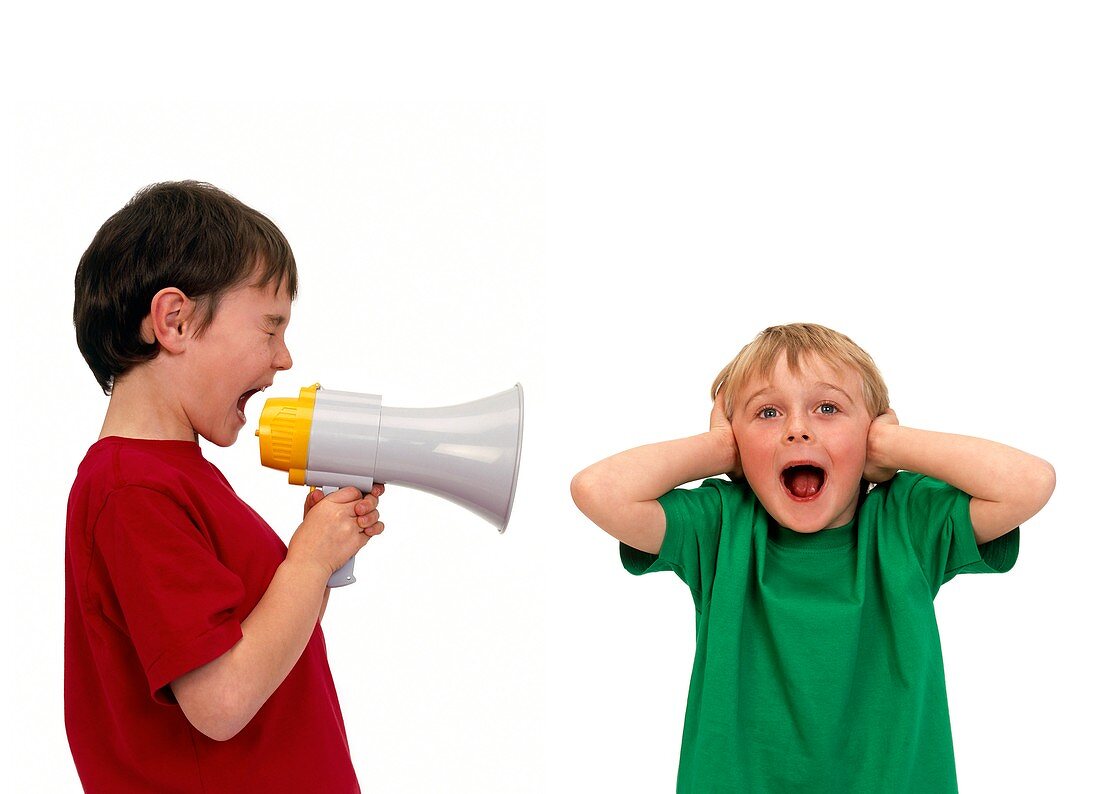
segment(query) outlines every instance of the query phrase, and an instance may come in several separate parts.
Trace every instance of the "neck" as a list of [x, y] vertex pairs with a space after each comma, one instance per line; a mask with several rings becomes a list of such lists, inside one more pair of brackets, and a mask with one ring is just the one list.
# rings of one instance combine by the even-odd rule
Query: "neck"
[[145, 364], [139, 365], [115, 381], [99, 438], [114, 436], [145, 439], [197, 441], [197, 436], [178, 401], [172, 398], [172, 390], [165, 388], [156, 360]]

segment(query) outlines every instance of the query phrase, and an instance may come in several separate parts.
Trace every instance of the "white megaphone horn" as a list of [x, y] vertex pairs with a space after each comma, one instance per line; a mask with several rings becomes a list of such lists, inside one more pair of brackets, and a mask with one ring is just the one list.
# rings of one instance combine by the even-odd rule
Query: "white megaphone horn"
[[[299, 398], [268, 398], [257, 431], [262, 465], [289, 472], [289, 482], [322, 488], [326, 494], [349, 485], [367, 494], [376, 482], [411, 487], [443, 497], [476, 513], [503, 533], [508, 523], [518, 475], [523, 427], [523, 393], [520, 385], [494, 395], [463, 404], [432, 408], [383, 407], [380, 395], [325, 390], [316, 384], [301, 389]], [[354, 556], [327, 582], [332, 588], [353, 583]]]

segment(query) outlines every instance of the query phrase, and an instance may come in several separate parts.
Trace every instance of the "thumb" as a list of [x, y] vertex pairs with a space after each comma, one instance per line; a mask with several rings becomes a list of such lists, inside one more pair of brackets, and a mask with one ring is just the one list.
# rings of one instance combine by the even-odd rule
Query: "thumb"
[[341, 503], [349, 503], [357, 501], [363, 498], [362, 494], [358, 489], [351, 486], [345, 486], [325, 498]]

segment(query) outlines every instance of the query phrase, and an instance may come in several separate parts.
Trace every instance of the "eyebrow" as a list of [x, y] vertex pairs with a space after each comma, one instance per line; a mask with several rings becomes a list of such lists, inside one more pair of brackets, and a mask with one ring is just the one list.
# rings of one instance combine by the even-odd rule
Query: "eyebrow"
[[286, 319], [283, 315], [275, 314], [265, 314], [263, 319], [264, 319], [265, 324], [276, 328], [286, 324]]
[[[822, 381], [818, 382], [813, 385], [815, 389], [824, 389], [838, 392], [844, 396], [849, 402], [854, 402], [850, 396], [842, 389], [834, 384]], [[761, 396], [773, 390], [773, 386], [769, 385], [757, 391], [746, 400], [744, 406], [746, 410]]]
[[771, 390], [771, 386], [769, 386], [759, 390], [752, 395], [745, 401], [744, 406], [746, 410], [750, 407], [750, 405], [756, 401], [758, 397], [766, 393]]
[[855, 402], [849, 394], [837, 385], [826, 382], [819, 382], [814, 386], [828, 390], [836, 391], [843, 395], [849, 402]]

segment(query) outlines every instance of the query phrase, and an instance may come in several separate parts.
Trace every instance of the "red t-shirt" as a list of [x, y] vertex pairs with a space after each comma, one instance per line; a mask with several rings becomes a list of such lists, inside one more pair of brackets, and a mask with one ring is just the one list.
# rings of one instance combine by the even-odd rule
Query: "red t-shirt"
[[71, 750], [82, 784], [90, 792], [359, 792], [319, 623], [297, 664], [247, 726], [231, 740], [217, 743], [193, 728], [176, 703], [169, 684], [178, 677], [222, 655], [243, 637], [240, 625], [263, 596], [287, 548], [265, 521], [237, 497], [219, 470], [203, 458], [198, 443], [108, 437], [92, 446], [81, 464], [69, 498], [66, 535], [65, 718]]

